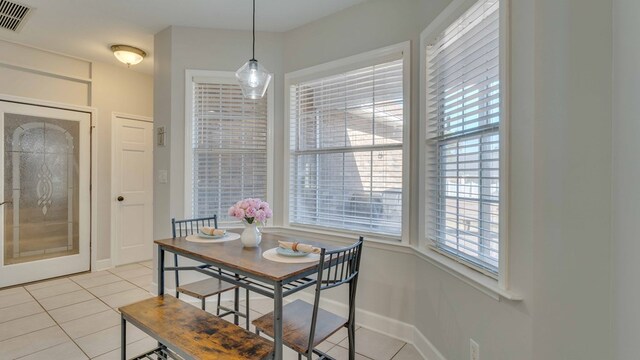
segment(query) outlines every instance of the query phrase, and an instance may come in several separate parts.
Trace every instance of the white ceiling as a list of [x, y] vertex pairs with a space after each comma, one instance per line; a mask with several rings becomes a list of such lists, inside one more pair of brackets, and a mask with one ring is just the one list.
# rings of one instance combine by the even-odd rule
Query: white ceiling
[[[118, 43], [136, 46], [148, 52], [148, 59], [136, 66], [135, 70], [152, 74], [153, 66], [153, 38], [154, 34], [171, 25], [226, 29], [251, 30], [251, 0], [15, 0], [16, 2], [35, 8], [27, 22], [18, 34], [0, 28], [0, 38], [86, 59], [122, 65], [112, 55], [109, 46]], [[289, 30], [367, 0], [256, 0], [256, 31], [273, 31], [280, 32]]]

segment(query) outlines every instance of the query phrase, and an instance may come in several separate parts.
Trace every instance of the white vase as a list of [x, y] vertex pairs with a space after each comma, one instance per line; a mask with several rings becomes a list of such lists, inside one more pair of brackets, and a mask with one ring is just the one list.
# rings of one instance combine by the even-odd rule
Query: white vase
[[244, 247], [256, 247], [260, 244], [261, 240], [261, 233], [257, 226], [255, 222], [251, 224], [244, 222], [245, 228], [241, 235], [241, 241]]

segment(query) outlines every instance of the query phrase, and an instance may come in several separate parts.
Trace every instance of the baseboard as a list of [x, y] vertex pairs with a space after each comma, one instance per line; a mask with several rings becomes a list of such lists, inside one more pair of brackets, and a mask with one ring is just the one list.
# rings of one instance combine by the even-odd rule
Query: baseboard
[[112, 267], [111, 260], [112, 259], [104, 259], [102, 260], [97, 260], [92, 268], [92, 271], [97, 271], [106, 270]]
[[413, 344], [414, 346], [422, 356], [425, 360], [447, 360], [428, 339], [414, 326], [412, 326], [414, 330], [413, 335]]
[[[356, 323], [360, 326], [389, 336], [413, 345], [425, 360], [446, 360], [445, 358], [421, 332], [413, 325], [369, 311], [361, 309], [356, 309]], [[321, 299], [321, 307], [337, 314], [346, 315], [348, 310], [347, 305], [338, 301], [327, 299]], [[292, 298], [298, 298], [309, 302], [313, 302], [313, 295], [309, 293], [302, 292], [292, 295]]]

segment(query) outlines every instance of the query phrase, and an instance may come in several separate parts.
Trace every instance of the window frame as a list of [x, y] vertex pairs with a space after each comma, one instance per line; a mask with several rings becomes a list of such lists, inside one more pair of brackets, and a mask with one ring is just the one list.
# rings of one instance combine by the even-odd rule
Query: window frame
[[[332, 61], [288, 73], [284, 77], [284, 144], [283, 163], [284, 167], [283, 188], [283, 227], [291, 229], [302, 230], [316, 233], [352, 236], [357, 235], [363, 235], [373, 240], [404, 245], [410, 245], [410, 205], [411, 199], [408, 195], [410, 188], [410, 129], [411, 107], [411, 49], [409, 41], [400, 43]], [[291, 140], [290, 127], [291, 123], [290, 112], [290, 90], [292, 85], [305, 81], [338, 74], [378, 63], [399, 54], [403, 61], [403, 137], [402, 150], [403, 154], [402, 167], [402, 220], [400, 236], [387, 236], [364, 231], [351, 230], [299, 224], [292, 224], [289, 217], [290, 166], [291, 157], [289, 144]]]
[[[192, 185], [193, 175], [193, 169], [192, 164], [193, 158], [192, 147], [193, 113], [193, 83], [195, 78], [201, 79], [205, 78], [213, 83], [233, 84], [237, 84], [237, 80], [234, 72], [228, 71], [198, 70], [185, 69], [185, 96], [184, 143], [184, 218], [192, 218], [192, 201], [193, 189]], [[267, 101], [267, 199], [262, 199], [272, 204], [274, 189], [274, 140], [273, 136], [275, 107], [274, 106], [274, 82], [273, 79], [268, 88], [266, 93]], [[221, 228], [237, 227], [237, 223], [219, 223]]]
[[425, 219], [426, 219], [426, 153], [426, 131], [428, 126], [427, 109], [427, 86], [426, 81], [428, 70], [428, 64], [426, 54], [428, 44], [479, 0], [454, 0], [436, 19], [423, 30], [420, 36], [420, 112], [418, 124], [419, 138], [418, 150], [419, 158], [418, 174], [419, 180], [419, 199], [418, 214], [419, 218], [418, 235], [418, 250], [435, 259], [440, 265], [445, 264], [449, 270], [458, 273], [462, 272], [459, 264], [464, 265], [463, 269], [469, 269], [474, 272], [479, 272], [491, 280], [496, 281], [499, 289], [505, 290], [509, 288], [508, 273], [509, 261], [509, 221], [508, 217], [509, 193], [509, 126], [510, 119], [509, 106], [509, 86], [510, 82], [509, 61], [510, 57], [509, 40], [509, 18], [510, 0], [500, 0], [499, 15], [499, 38], [500, 120], [499, 134], [500, 142], [500, 170], [499, 232], [500, 230], [498, 273], [494, 274], [475, 266], [468, 262], [437, 248], [432, 240], [427, 239]]

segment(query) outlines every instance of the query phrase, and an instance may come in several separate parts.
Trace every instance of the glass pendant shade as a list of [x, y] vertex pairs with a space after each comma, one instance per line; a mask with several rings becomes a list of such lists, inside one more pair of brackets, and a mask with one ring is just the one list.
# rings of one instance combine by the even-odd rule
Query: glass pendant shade
[[265, 94], [272, 77], [268, 70], [261, 65], [256, 59], [251, 59], [238, 70], [235, 75], [240, 84], [244, 96], [251, 99], [261, 99]]

